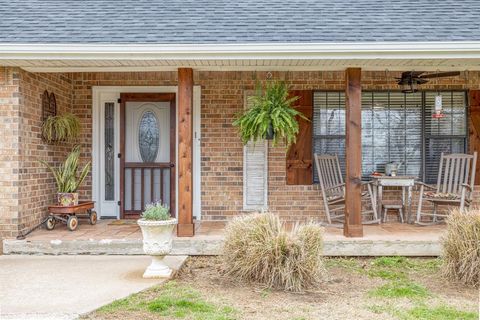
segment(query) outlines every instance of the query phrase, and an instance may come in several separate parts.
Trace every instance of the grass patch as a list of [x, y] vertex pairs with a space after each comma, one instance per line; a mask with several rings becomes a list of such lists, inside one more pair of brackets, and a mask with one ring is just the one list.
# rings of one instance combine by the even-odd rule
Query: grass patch
[[368, 306], [367, 309], [373, 313], [378, 314], [388, 314], [391, 316], [401, 320], [474, 320], [478, 319], [478, 313], [459, 310], [449, 306], [443, 306], [429, 307], [422, 304], [418, 304], [406, 310], [396, 308], [391, 305], [376, 305]]
[[430, 308], [426, 306], [422, 305], [423, 306], [417, 306], [407, 311], [401, 318], [408, 320], [418, 319], [421, 320], [455, 320], [459, 319], [466, 320], [474, 320], [478, 319], [478, 314], [474, 312], [469, 312], [458, 310], [452, 307], [446, 306], [441, 306]]
[[440, 259], [422, 259], [418, 258], [412, 259], [399, 256], [401, 257], [380, 257], [370, 260], [360, 260], [353, 258], [330, 258], [325, 260], [325, 265], [328, 269], [337, 268], [341, 268], [347, 271], [368, 275], [368, 276], [380, 278], [388, 280], [408, 280], [408, 273], [418, 273], [422, 274], [435, 272], [439, 270], [441, 263]]
[[407, 281], [393, 281], [374, 289], [369, 292], [371, 296], [377, 297], [392, 298], [420, 298], [427, 297], [429, 294], [428, 290], [424, 287], [420, 285], [413, 282]]
[[329, 269], [336, 268], [340, 268], [353, 272], [363, 272], [364, 270], [360, 264], [358, 259], [352, 258], [327, 258], [324, 262], [326, 268]]
[[124, 299], [118, 300], [97, 310], [98, 313], [112, 313], [118, 311], [142, 311], [178, 319], [188, 318], [188, 319], [211, 320], [234, 320], [237, 312], [234, 308], [227, 306], [218, 306], [203, 299], [199, 292], [187, 286], [182, 286], [172, 281], [162, 286], [149, 290], [150, 294], [148, 297], [143, 293], [132, 295]]

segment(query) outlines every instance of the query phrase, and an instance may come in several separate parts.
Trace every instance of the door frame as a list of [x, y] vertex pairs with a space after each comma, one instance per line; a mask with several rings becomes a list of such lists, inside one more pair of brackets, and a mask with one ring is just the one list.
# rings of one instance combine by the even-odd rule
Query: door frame
[[[119, 181], [120, 187], [120, 218], [125, 219], [125, 166], [126, 120], [126, 102], [169, 102], [170, 104], [170, 159], [170, 204], [171, 214], [176, 217], [176, 132], [176, 93], [150, 93], [128, 92], [122, 92], [120, 95], [120, 149], [119, 153], [120, 163], [120, 177]], [[132, 179], [136, 175], [132, 174]], [[142, 182], [143, 180], [143, 172], [142, 174]], [[135, 216], [134, 218], [139, 218]]]
[[[92, 198], [95, 203], [95, 208], [101, 218], [111, 218], [116, 219], [120, 218], [118, 205], [116, 205], [117, 210], [114, 212], [102, 212], [101, 208], [102, 196], [102, 190], [101, 171], [103, 168], [101, 162], [103, 147], [101, 143], [102, 131], [102, 118], [103, 104], [106, 100], [115, 102], [116, 117], [115, 122], [116, 142], [115, 153], [118, 153], [119, 147], [119, 134], [120, 130], [119, 119], [119, 103], [116, 102], [120, 97], [120, 92], [155, 93], [173, 93], [178, 94], [178, 86], [92, 86], [92, 176]], [[201, 212], [202, 208], [201, 201], [201, 85], [194, 85], [193, 108], [193, 184], [193, 214], [197, 220], [201, 220]], [[115, 157], [116, 161], [115, 173], [116, 171], [116, 181], [119, 181], [119, 159]], [[116, 183], [115, 202], [119, 200], [119, 183]], [[176, 206], [178, 209], [178, 182], [175, 189]], [[176, 124], [176, 145], [178, 145], [178, 123]], [[176, 170], [176, 181], [178, 181], [178, 170]], [[178, 159], [178, 153], [175, 158]], [[178, 121], [178, 114], [176, 117]]]

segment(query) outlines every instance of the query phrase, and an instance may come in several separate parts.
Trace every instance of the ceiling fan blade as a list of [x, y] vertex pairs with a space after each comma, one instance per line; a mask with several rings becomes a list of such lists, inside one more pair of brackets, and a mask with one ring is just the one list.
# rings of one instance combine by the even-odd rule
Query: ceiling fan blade
[[418, 77], [422, 74], [426, 72], [422, 71], [405, 71], [407, 72], [402, 72], [401, 77], [402, 78], [409, 78], [413, 77], [414, 78]]
[[455, 71], [451, 72], [446, 72], [434, 73], [430, 74], [420, 75], [419, 78], [433, 78], [448, 77], [459, 76], [461, 72]]

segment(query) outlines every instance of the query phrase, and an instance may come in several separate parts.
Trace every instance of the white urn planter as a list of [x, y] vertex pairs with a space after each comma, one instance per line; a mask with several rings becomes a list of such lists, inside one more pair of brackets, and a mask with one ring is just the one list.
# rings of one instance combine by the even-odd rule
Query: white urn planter
[[151, 220], [139, 219], [137, 222], [142, 231], [143, 237], [143, 248], [144, 252], [152, 257], [152, 262], [147, 268], [143, 276], [145, 278], [167, 278], [171, 276], [172, 270], [163, 262], [164, 256], [170, 253], [172, 246], [172, 233], [174, 228], [177, 223], [177, 219], [162, 220]]

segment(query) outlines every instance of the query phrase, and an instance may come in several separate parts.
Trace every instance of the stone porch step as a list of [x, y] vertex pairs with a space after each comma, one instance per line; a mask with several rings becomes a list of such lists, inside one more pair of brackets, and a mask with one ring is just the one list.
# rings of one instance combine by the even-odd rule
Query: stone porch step
[[[65, 255], [87, 254], [92, 255], [143, 255], [141, 239], [101, 239], [79, 240], [8, 240], [3, 241], [3, 254], [32, 254]], [[416, 239], [411, 240], [403, 239], [380, 239], [332, 237], [325, 239], [324, 256], [394, 256], [398, 255], [405, 256], [439, 256], [441, 252], [441, 247], [438, 239]], [[202, 236], [190, 238], [174, 238], [172, 255], [217, 255], [222, 253], [223, 236]]]

